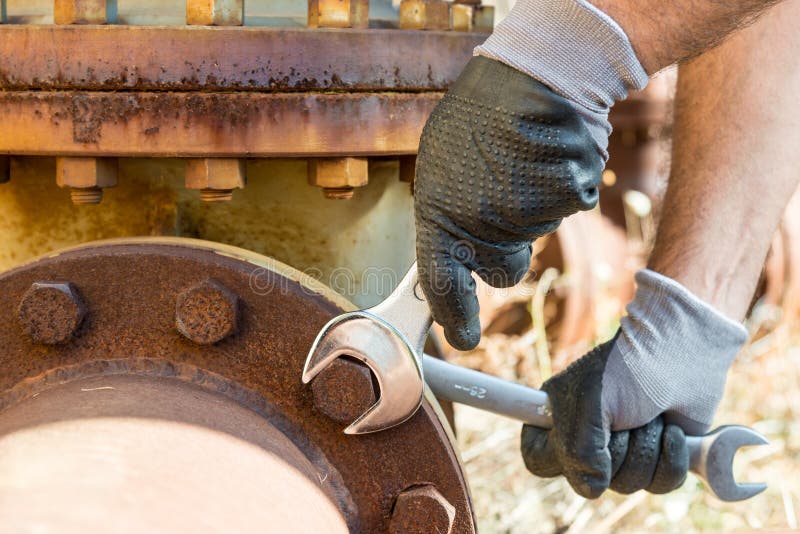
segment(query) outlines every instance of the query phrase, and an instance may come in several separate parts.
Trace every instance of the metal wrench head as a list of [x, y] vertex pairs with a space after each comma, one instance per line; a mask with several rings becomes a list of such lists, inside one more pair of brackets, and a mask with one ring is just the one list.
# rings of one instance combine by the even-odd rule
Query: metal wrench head
[[379, 431], [402, 423], [411, 417], [421, 405], [424, 385], [421, 364], [413, 347], [401, 332], [381, 318], [366, 311], [357, 311], [338, 316], [325, 325], [318, 335], [309, 353], [301, 380], [307, 384], [338, 357], [347, 356], [363, 361], [372, 371], [377, 379], [380, 391], [378, 401], [344, 430], [348, 434], [359, 434]]
[[735, 425], [729, 425], [720, 427], [705, 436], [686, 439], [695, 439], [700, 442], [691, 455], [691, 470], [701, 476], [719, 499], [729, 502], [739, 501], [748, 499], [765, 490], [767, 486], [765, 483], [736, 483], [733, 472], [733, 460], [737, 451], [742, 447], [768, 444], [767, 440], [759, 433], [747, 427]]

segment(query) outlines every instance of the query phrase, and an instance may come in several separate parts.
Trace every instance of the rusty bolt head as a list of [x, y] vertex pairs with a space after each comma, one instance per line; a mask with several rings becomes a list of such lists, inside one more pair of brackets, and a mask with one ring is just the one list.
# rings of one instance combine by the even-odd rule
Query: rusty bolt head
[[37, 343], [51, 345], [62, 343], [70, 339], [79, 328], [86, 314], [86, 307], [75, 286], [67, 282], [35, 282], [24, 295], [18, 309], [18, 319], [24, 331]]
[[186, 5], [186, 21], [187, 25], [207, 25], [230, 26], [239, 26], [243, 25], [244, 13], [244, 0], [187, 0]]
[[396, 499], [391, 517], [389, 530], [391, 534], [426, 534], [434, 532], [445, 534], [451, 534], [455, 517], [455, 507], [432, 485], [419, 485], [407, 489], [400, 493]]
[[188, 339], [200, 345], [209, 345], [220, 341], [237, 331], [238, 315], [238, 297], [231, 291], [217, 281], [212, 279], [206, 280], [186, 290], [178, 296], [176, 308], [176, 326], [179, 332]]
[[449, 30], [451, 27], [451, 3], [443, 0], [402, 0], [399, 9], [399, 29], [418, 30]]
[[105, 24], [113, 21], [114, 16], [113, 9], [109, 9], [109, 4], [113, 4], [108, 0], [54, 0], [54, 20], [55, 24]]
[[372, 372], [367, 366], [357, 361], [347, 358], [339, 358], [334, 361], [315, 378], [312, 383], [312, 389], [314, 402], [317, 409], [330, 418], [342, 424], [349, 424], [354, 421], [377, 401], [377, 391], [373, 382]]
[[369, 0], [308, 0], [308, 16], [307, 23], [309, 27], [332, 28], [367, 28], [369, 24]]

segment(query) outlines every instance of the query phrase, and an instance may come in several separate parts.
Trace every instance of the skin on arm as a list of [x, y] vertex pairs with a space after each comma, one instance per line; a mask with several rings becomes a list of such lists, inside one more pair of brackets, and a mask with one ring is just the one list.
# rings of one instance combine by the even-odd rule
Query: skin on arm
[[641, 64], [648, 73], [652, 74], [670, 65], [689, 59], [718, 44], [733, 31], [753, 22], [769, 7], [780, 2], [779, 0], [589, 0], [597, 7], [613, 18], [626, 32]]
[[672, 278], [732, 319], [742, 320], [749, 306], [772, 238], [787, 204], [800, 180], [800, 114], [797, 107], [800, 90], [800, 1], [790, 0], [769, 11], [755, 24], [733, 35], [720, 46], [680, 67], [676, 103], [671, 176], [664, 201], [661, 220], [649, 268]]

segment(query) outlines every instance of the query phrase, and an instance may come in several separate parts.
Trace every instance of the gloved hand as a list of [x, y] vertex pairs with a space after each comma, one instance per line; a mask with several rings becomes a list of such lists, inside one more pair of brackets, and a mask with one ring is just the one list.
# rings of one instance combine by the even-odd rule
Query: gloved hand
[[535, 475], [547, 477], [563, 474], [578, 493], [589, 498], [595, 498], [608, 488], [625, 493], [643, 489], [656, 493], [668, 492], [681, 484], [688, 468], [688, 454], [683, 432], [699, 436], [707, 431], [723, 393], [727, 370], [747, 337], [746, 330], [739, 324], [725, 317], [674, 281], [653, 271], [643, 270], [636, 274], [637, 290], [615, 339], [598, 347], [543, 384], [550, 399], [555, 426], [550, 432], [526, 425], [522, 432], [522, 453], [527, 467]]
[[611, 128], [606, 115], [614, 101], [625, 97], [629, 89], [643, 87], [647, 79], [625, 34], [611, 19], [583, 0], [518, 0], [511, 13], [489, 38], [431, 114], [422, 134], [417, 162], [415, 188], [415, 208], [419, 281], [431, 308], [433, 318], [443, 326], [450, 345], [463, 350], [473, 348], [481, 338], [473, 272], [495, 287], [513, 286], [527, 273], [531, 241], [555, 230], [564, 216], [595, 207]]

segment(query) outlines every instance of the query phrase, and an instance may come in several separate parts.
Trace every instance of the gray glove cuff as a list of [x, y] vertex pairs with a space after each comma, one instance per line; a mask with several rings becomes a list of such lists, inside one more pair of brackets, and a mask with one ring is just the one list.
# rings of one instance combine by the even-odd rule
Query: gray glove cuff
[[[637, 290], [634, 298], [627, 308], [628, 314], [621, 321], [620, 334], [613, 349], [622, 359], [617, 361], [606, 370], [614, 376], [624, 370], [616, 366], [624, 361], [624, 366], [651, 402], [661, 411], [671, 412], [701, 424], [709, 425], [722, 396], [727, 372], [736, 355], [747, 339], [747, 332], [742, 325], [726, 317], [694, 295], [676, 281], [653, 271], [645, 269], [636, 274]], [[623, 396], [629, 396], [634, 392], [629, 390]], [[619, 375], [615, 381], [624, 381]]]
[[609, 109], [614, 102], [626, 98], [629, 91], [645, 88], [649, 78], [639, 62], [627, 35], [615, 21], [585, 0], [518, 0], [508, 16], [500, 22], [485, 43], [475, 49], [475, 54], [500, 61], [529, 75], [577, 105], [600, 149], [605, 153], [610, 126], [606, 118]]

